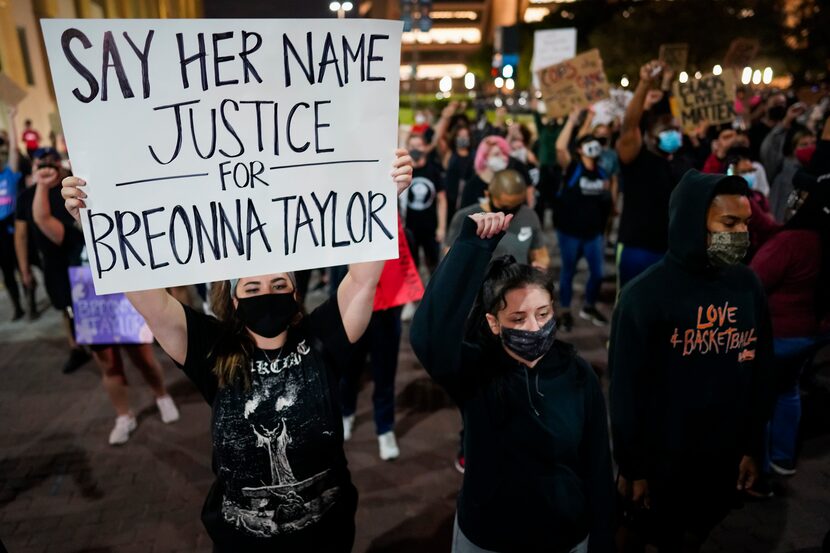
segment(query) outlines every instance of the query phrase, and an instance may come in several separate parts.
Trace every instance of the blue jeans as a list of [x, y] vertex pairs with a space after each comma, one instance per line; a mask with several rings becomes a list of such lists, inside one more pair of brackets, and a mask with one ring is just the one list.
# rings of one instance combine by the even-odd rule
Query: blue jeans
[[355, 414], [357, 397], [367, 354], [369, 355], [374, 388], [372, 397], [375, 427], [378, 436], [394, 429], [395, 393], [395, 381], [402, 328], [401, 323], [402, 306], [386, 310], [376, 311], [372, 314], [367, 331], [355, 346], [353, 355], [343, 373], [340, 384], [342, 415], [347, 416]]
[[766, 439], [767, 443], [762, 461], [764, 472], [769, 472], [769, 462], [793, 462], [795, 458], [796, 442], [801, 416], [801, 405], [799, 380], [808, 351], [816, 343], [813, 337], [797, 337], [795, 338], [774, 338], [774, 349], [776, 370], [780, 372], [777, 376], [779, 389], [771, 420], [767, 427]]
[[589, 278], [586, 286], [585, 297], [585, 304], [592, 307], [597, 300], [603, 276], [603, 238], [602, 233], [590, 239], [579, 238], [557, 231], [557, 235], [562, 263], [560, 278], [560, 303], [563, 308], [570, 308], [573, 294], [573, 281], [579, 259], [584, 256], [589, 266]]
[[617, 289], [619, 294], [625, 285], [649, 267], [659, 261], [664, 255], [664, 253], [635, 247], [627, 246], [618, 242], [617, 249], [617, 264], [618, 284]]

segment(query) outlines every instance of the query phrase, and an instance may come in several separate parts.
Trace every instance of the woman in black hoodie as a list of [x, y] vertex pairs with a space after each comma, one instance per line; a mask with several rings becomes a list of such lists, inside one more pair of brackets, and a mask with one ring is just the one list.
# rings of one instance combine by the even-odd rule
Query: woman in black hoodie
[[488, 267], [489, 259], [513, 217], [498, 213], [470, 215], [453, 247], [432, 278], [413, 321], [411, 341], [416, 354], [432, 377], [441, 384], [461, 406], [465, 427], [466, 472], [458, 501], [453, 549], [455, 553], [490, 551], [509, 552], [603, 552], [612, 550], [611, 530], [614, 495], [605, 405], [598, 381], [588, 364], [577, 356], [572, 346], [555, 340], [555, 326], [552, 278], [535, 269], [503, 257]]

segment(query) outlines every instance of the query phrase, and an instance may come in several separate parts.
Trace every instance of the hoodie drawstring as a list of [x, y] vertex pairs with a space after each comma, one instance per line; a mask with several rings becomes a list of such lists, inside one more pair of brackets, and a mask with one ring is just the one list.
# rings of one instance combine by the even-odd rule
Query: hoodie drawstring
[[[531, 395], [528, 370], [526, 366], [523, 366], [525, 376], [527, 395], [529, 403], [534, 412], [537, 416], [541, 416], [539, 412], [536, 408]], [[538, 390], [538, 372], [536, 375], [536, 388], [537, 394], [541, 395]]]

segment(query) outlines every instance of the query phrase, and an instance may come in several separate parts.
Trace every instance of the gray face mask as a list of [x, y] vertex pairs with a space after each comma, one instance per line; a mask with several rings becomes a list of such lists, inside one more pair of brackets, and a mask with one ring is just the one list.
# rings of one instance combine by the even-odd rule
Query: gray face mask
[[745, 257], [748, 251], [750, 245], [749, 232], [714, 232], [710, 234], [710, 243], [707, 249], [707, 255], [711, 264], [717, 267], [724, 267], [739, 264]]

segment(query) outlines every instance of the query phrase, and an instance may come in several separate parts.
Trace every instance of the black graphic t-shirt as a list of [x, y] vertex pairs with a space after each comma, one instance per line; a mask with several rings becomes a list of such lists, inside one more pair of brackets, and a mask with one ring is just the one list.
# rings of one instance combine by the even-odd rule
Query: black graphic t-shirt
[[442, 176], [439, 167], [428, 162], [425, 166], [414, 169], [412, 183], [407, 192], [406, 227], [415, 230], [435, 230], [438, 224], [437, 211], [437, 194], [445, 190]]
[[557, 229], [564, 233], [575, 237], [589, 239], [602, 234], [605, 228], [611, 205], [608, 177], [602, 169], [598, 167], [592, 170], [587, 169], [581, 162], [574, 160], [567, 169], [561, 182], [561, 188], [557, 193], [554, 205], [554, 222]]
[[341, 414], [335, 396], [339, 380], [338, 359], [348, 359], [351, 346], [345, 332], [336, 299], [332, 298], [291, 329], [285, 347], [271, 351], [255, 350], [249, 365], [251, 385], [247, 389], [241, 381], [219, 388], [213, 369], [215, 360], [212, 350], [224, 331], [216, 319], [187, 308], [188, 348], [184, 370], [212, 407], [213, 468], [217, 478], [203, 509], [203, 522], [217, 545], [237, 548], [266, 546], [275, 550], [292, 550], [320, 543], [321, 536], [352, 524], [357, 493], [351, 483], [343, 448]]

